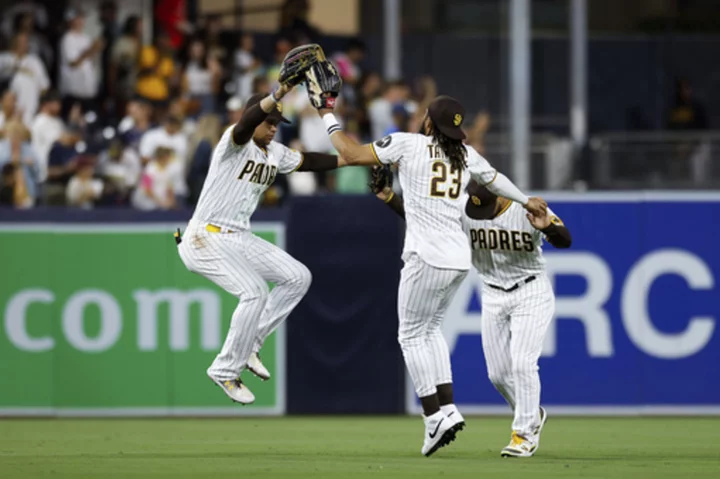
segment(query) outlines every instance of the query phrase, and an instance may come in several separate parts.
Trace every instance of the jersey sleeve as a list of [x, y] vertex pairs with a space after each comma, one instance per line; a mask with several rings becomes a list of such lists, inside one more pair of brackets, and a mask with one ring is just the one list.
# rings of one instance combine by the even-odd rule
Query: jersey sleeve
[[373, 153], [377, 162], [384, 165], [388, 165], [397, 163], [403, 159], [413, 140], [414, 134], [408, 133], [393, 133], [371, 144]]
[[490, 163], [472, 147], [467, 146], [468, 156], [467, 161], [468, 165], [468, 169], [472, 178], [480, 184], [484, 186], [492, 183], [495, 179], [498, 173], [496, 169], [490, 165]]
[[280, 158], [278, 165], [278, 172], [282, 174], [287, 174], [292, 173], [298, 170], [302, 164], [304, 158], [303, 153], [280, 144], [277, 145], [279, 150]]

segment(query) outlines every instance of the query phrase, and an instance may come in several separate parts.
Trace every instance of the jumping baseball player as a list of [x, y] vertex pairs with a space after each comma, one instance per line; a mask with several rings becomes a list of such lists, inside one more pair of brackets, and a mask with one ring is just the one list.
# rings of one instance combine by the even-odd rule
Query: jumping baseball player
[[[511, 441], [500, 453], [505, 457], [531, 457], [539, 446], [540, 433], [548, 415], [540, 405], [540, 383], [537, 364], [547, 329], [554, 315], [554, 293], [545, 272], [545, 260], [542, 255], [543, 237], [556, 248], [569, 248], [572, 242], [570, 232], [549, 208], [545, 212], [528, 213], [519, 205], [507, 199], [497, 196], [487, 188], [471, 181], [468, 187], [463, 222], [464, 230], [472, 250], [472, 264], [483, 279], [482, 300], [482, 342], [489, 378], [514, 411]], [[401, 216], [405, 216], [404, 201], [392, 193], [392, 175], [387, 167], [375, 167], [371, 189]]]
[[492, 190], [517, 202], [539, 216], [547, 205], [540, 199], [527, 197], [473, 149], [463, 144], [464, 134], [461, 127], [466, 112], [461, 104], [453, 98], [442, 96], [434, 100], [428, 110], [421, 134], [395, 133], [371, 144], [359, 145], [342, 131], [332, 111], [341, 83], [334, 66], [327, 62], [319, 62], [307, 71], [307, 85], [311, 102], [318, 110], [325, 123], [333, 145], [349, 165], [398, 164], [407, 206], [407, 231], [403, 255], [404, 265], [401, 276], [398, 301], [399, 340], [407, 366], [424, 410], [425, 433], [421, 453], [428, 456], [455, 438], [455, 433], [464, 426], [464, 420], [453, 404], [452, 377], [448, 348], [440, 328], [446, 308], [471, 266], [470, 248], [462, 228], [463, 194], [470, 178], [474, 178]]
[[[310, 63], [324, 57], [316, 44], [290, 51], [281, 70], [279, 89], [268, 96], [255, 95], [248, 100], [242, 119], [224, 132], [213, 153], [209, 170], [197, 206], [179, 245], [179, 255], [188, 269], [209, 279], [239, 299], [224, 346], [206, 373], [234, 401], [244, 404], [252, 403], [255, 397], [239, 377], [246, 367], [262, 379], [269, 379], [270, 375], [259, 359], [258, 352], [266, 338], [284, 321], [306, 293], [311, 283], [310, 271], [286, 252], [250, 233], [250, 219], [266, 189], [272, 184], [278, 173], [286, 174], [296, 171], [324, 171], [346, 165], [338, 156], [315, 153], [300, 153], [273, 141], [279, 122], [289, 122], [282, 115], [280, 99], [302, 80]], [[275, 287], [270, 293], [266, 282], [273, 282]]]

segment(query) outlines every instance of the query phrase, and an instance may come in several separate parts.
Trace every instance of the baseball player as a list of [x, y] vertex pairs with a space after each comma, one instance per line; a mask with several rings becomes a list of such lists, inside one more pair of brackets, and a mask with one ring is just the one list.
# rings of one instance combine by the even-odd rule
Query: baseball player
[[[310, 271], [286, 252], [250, 233], [250, 219], [266, 189], [272, 184], [278, 173], [286, 174], [296, 171], [325, 171], [344, 166], [344, 161], [337, 156], [317, 153], [300, 153], [273, 141], [279, 122], [289, 122], [282, 115], [280, 99], [304, 78], [304, 72], [317, 51], [299, 55], [295, 49], [289, 53], [281, 72], [279, 89], [269, 95], [256, 94], [250, 98], [240, 121], [226, 130], [214, 150], [210, 167], [195, 210], [179, 246], [179, 255], [188, 269], [209, 279], [240, 300], [232, 316], [230, 328], [222, 349], [207, 371], [208, 376], [234, 401], [244, 404], [252, 403], [255, 397], [239, 377], [245, 368], [266, 381], [271, 376], [257, 355], [264, 341], [287, 317], [306, 293], [311, 283]], [[267, 281], [275, 283], [272, 293], [268, 291]]]
[[[531, 457], [539, 446], [540, 433], [547, 419], [546, 411], [540, 405], [540, 383], [537, 363], [548, 326], [554, 315], [554, 293], [545, 272], [545, 260], [542, 255], [543, 238], [557, 248], [569, 248], [572, 240], [570, 232], [549, 208], [545, 212], [527, 213], [520, 205], [499, 196], [472, 180], [468, 186], [463, 222], [463, 227], [472, 250], [472, 264], [483, 279], [482, 300], [482, 342], [489, 378], [514, 411], [511, 441], [500, 453], [505, 457]], [[405, 216], [403, 200], [392, 193], [392, 176], [388, 168], [376, 167], [373, 171], [372, 190], [401, 216]]]
[[407, 367], [423, 407], [425, 427], [422, 454], [429, 456], [455, 438], [455, 433], [464, 427], [464, 420], [453, 404], [452, 391], [452, 378], [448, 348], [440, 328], [446, 308], [471, 266], [470, 248], [462, 228], [461, 218], [464, 205], [462, 194], [471, 178], [488, 185], [489, 189], [514, 200], [535, 214], [541, 214], [547, 205], [540, 198], [528, 198], [473, 149], [463, 144], [464, 134], [461, 127], [465, 114], [464, 107], [456, 100], [444, 95], [432, 101], [424, 121], [422, 134], [396, 133], [370, 144], [360, 145], [343, 132], [332, 112], [341, 82], [331, 63], [319, 62], [307, 71], [307, 86], [311, 102], [318, 110], [325, 123], [333, 146], [350, 165], [398, 164], [407, 207], [407, 230], [403, 255], [404, 265], [401, 276], [398, 301], [399, 339]]

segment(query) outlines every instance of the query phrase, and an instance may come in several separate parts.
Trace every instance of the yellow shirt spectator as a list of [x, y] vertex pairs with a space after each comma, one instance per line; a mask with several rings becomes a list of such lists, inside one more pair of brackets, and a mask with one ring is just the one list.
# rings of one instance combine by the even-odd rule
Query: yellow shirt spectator
[[139, 61], [140, 73], [136, 85], [136, 92], [143, 97], [155, 101], [166, 101], [169, 97], [169, 82], [174, 73], [175, 67], [172, 59], [166, 56], [161, 56], [158, 50], [155, 46], [144, 46], [141, 51]]

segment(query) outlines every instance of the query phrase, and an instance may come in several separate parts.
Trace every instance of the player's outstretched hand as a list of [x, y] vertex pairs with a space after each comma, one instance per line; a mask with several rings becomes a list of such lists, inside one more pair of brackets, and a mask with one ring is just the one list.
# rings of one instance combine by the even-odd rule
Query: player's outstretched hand
[[545, 212], [538, 215], [535, 215], [529, 212], [526, 216], [529, 221], [534, 228], [539, 230], [543, 230], [549, 227], [551, 223], [551, 220], [547, 212]]
[[547, 209], [547, 203], [542, 198], [536, 197], [530, 197], [527, 204], [524, 207], [527, 211], [536, 216], [539, 216], [546, 213]]
[[322, 61], [311, 66], [306, 73], [306, 82], [310, 103], [322, 114], [334, 108], [342, 86], [342, 80], [335, 66], [329, 61]]

